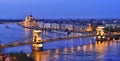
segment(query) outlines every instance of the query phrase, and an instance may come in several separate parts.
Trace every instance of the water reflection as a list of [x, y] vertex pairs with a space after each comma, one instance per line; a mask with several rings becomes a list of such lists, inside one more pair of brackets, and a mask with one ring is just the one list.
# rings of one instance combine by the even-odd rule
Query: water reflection
[[80, 51], [81, 49], [81, 47], [79, 46], [77, 46], [77, 50]]
[[47, 61], [46, 57], [47, 59], [48, 57], [43, 53], [45, 52], [39, 51], [33, 51], [33, 54], [36, 61]]
[[118, 40], [116, 40], [114, 41], [98, 42], [97, 42], [94, 44], [81, 45], [69, 47], [65, 47], [61, 49], [49, 49], [42, 52], [40, 51], [33, 51], [33, 54], [36, 60], [37, 61], [81, 61], [79, 60], [84, 61], [110, 61], [108, 60], [112, 59], [111, 61], [117, 60], [118, 61], [120, 60], [120, 55], [117, 53], [120, 53], [119, 51], [120, 47], [120, 45], [119, 47], [120, 43], [118, 43]]
[[24, 28], [25, 32], [25, 36], [29, 36], [31, 32], [31, 30], [27, 28]]

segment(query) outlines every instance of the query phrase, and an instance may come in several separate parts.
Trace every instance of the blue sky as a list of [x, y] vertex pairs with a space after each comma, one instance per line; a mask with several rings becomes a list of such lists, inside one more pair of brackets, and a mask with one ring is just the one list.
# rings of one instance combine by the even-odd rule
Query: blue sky
[[7, 19], [5, 18], [10, 19], [22, 19], [24, 18], [31, 13], [31, 14], [37, 18], [43, 19], [47, 19], [51, 18], [49, 19], [58, 18], [120, 18], [120, 0], [0, 0], [0, 19], [2, 18]]

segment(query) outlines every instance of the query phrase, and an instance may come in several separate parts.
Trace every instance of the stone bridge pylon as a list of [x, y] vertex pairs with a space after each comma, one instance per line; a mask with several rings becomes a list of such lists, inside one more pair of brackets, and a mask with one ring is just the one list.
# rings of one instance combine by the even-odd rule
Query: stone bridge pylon
[[34, 50], [38, 50], [42, 51], [43, 49], [43, 41], [41, 37], [41, 35], [42, 31], [40, 30], [33, 30], [33, 39], [32, 43], [33, 41], [32, 48]]

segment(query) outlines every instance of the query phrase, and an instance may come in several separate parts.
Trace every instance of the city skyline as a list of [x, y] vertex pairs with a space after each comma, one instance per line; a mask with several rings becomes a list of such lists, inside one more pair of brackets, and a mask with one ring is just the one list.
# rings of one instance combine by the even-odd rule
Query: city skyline
[[120, 3], [119, 5], [120, 1], [118, 0], [2, 0], [4, 1], [0, 1], [0, 19], [23, 19], [30, 14], [31, 14], [37, 18], [42, 19], [51, 19], [58, 18], [56, 19], [63, 18], [119, 18], [120, 16], [120, 7], [119, 9]]

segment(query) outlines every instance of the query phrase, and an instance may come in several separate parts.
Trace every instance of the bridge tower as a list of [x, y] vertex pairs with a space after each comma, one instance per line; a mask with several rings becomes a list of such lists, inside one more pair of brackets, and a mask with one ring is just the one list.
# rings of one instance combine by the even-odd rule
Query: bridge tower
[[26, 17], [24, 22], [23, 23], [24, 28], [25, 27], [38, 26], [38, 24], [34, 17], [31, 15], [27, 17]]
[[43, 51], [43, 42], [41, 36], [40, 36], [42, 32], [41, 30], [34, 30], [33, 33], [33, 40], [32, 49], [35, 50], [39, 50]]
[[103, 26], [99, 26], [96, 28], [97, 34], [96, 33], [97, 37], [97, 40], [101, 40], [105, 39], [105, 35], [104, 28]]

